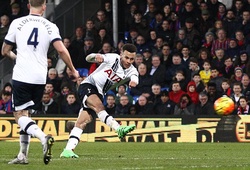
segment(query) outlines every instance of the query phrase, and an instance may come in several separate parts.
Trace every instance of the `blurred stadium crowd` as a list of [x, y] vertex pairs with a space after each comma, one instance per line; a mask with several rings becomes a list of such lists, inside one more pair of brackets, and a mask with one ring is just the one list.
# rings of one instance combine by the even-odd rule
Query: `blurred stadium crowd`
[[[70, 71], [57, 54], [48, 57], [48, 79], [40, 106], [36, 114], [78, 114], [81, 103], [78, 98], [77, 91], [82, 80], [96, 69], [99, 65], [86, 62], [85, 57], [91, 53], [119, 53], [123, 44], [131, 43], [137, 46], [137, 53], [134, 65], [139, 71], [139, 86], [130, 89], [126, 84], [109, 91], [105, 96], [103, 101], [109, 114], [114, 115], [214, 115], [213, 102], [225, 94], [235, 102], [235, 114], [249, 114], [250, 84], [250, 57], [250, 0], [232, 0], [232, 5], [229, 7], [217, 0], [124, 0], [124, 15], [119, 16], [119, 24], [123, 24], [124, 36], [117, 45], [113, 45], [112, 28], [112, 1], [106, 1], [100, 9], [96, 12], [95, 17], [84, 21], [84, 24], [76, 28], [73, 36], [63, 37], [63, 43], [69, 51], [74, 65], [78, 70], [81, 76], [77, 81], [73, 79]], [[1, 18], [0, 39], [0, 44], [2, 44], [10, 23], [14, 19], [28, 14], [27, 2], [13, 0], [3, 6], [7, 1], [3, 0], [0, 11]], [[7, 83], [1, 91], [0, 114], [6, 114], [11, 113], [11, 98], [12, 88], [11, 83]]]

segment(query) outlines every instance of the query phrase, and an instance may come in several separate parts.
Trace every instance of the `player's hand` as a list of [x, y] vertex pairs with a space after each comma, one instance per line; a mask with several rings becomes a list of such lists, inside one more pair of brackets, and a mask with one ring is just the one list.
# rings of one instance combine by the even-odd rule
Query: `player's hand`
[[98, 63], [102, 63], [104, 60], [101, 54], [96, 54], [95, 61]]
[[74, 79], [78, 79], [80, 77], [79, 73], [75, 68], [72, 72], [72, 75], [76, 78]]
[[129, 87], [131, 88], [132, 87], [136, 87], [137, 83], [132, 81], [129, 82]]

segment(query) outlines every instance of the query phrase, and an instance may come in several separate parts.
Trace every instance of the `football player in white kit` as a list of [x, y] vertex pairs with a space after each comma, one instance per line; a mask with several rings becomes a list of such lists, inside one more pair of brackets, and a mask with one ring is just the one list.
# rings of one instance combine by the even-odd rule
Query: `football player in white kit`
[[129, 81], [129, 87], [135, 87], [138, 83], [138, 73], [135, 67], [132, 65], [135, 59], [137, 48], [132, 44], [126, 44], [122, 47], [122, 51], [120, 55], [114, 53], [102, 54], [91, 54], [86, 57], [87, 62], [91, 62], [100, 63], [99, 67], [82, 82], [79, 88], [79, 95], [82, 101], [83, 106], [79, 113], [77, 120], [73, 128], [70, 133], [68, 142], [60, 157], [71, 158], [76, 158], [80, 157], [73, 152], [73, 151], [77, 145], [80, 140], [80, 137], [87, 124], [91, 122], [93, 118], [93, 116], [97, 115], [99, 119], [117, 132], [120, 139], [124, 138], [126, 134], [130, 132], [135, 129], [135, 125], [126, 126], [122, 126], [111, 116], [106, 112], [102, 102], [103, 102], [103, 95], [110, 89], [124, 82]]
[[[51, 42], [55, 48], [68, 67], [69, 67], [75, 77], [79, 77], [79, 74], [72, 64], [69, 53], [63, 44], [57, 26], [44, 18], [42, 16], [46, 8], [46, 0], [29, 0], [30, 15], [19, 18], [13, 21], [10, 26], [2, 47], [2, 55], [17, 60], [13, 70], [12, 85], [13, 83], [13, 91], [14, 115], [16, 123], [20, 126], [20, 151], [16, 158], [9, 162], [9, 164], [28, 164], [28, 159], [27, 159], [30, 140], [30, 135], [41, 140], [43, 151], [43, 160], [45, 164], [48, 164], [51, 158], [51, 148], [54, 142], [53, 137], [44, 133], [29, 116], [32, 110], [36, 110], [37, 106], [41, 100], [46, 82], [47, 70], [47, 53]], [[16, 44], [17, 50], [16, 48], [17, 54], [13, 53], [12, 48]]]

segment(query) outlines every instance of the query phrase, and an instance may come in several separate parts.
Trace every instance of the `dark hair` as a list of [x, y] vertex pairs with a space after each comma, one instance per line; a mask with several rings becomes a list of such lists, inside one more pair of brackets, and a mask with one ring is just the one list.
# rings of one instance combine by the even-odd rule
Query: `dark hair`
[[224, 61], [230, 59], [231, 59], [232, 62], [232, 58], [229, 56], [225, 56]]
[[99, 34], [100, 30], [105, 30], [106, 34], [107, 33], [107, 29], [104, 27], [100, 27], [97, 31]]
[[196, 73], [192, 75], [194, 76], [192, 77], [196, 76], [200, 76], [200, 74], [198, 73]]
[[211, 54], [207, 48], [203, 47], [199, 50], [199, 54], [198, 58], [202, 58], [200, 57], [202, 52], [206, 52], [207, 56], [207, 60], [208, 58], [210, 61], [211, 57]]
[[85, 23], [89, 22], [87, 21], [92, 21], [94, 24], [94, 20], [90, 18], [88, 18]]
[[131, 111], [135, 111], [135, 114], [137, 114], [137, 110], [136, 105], [131, 105], [129, 108], [129, 114], [131, 114]]
[[11, 92], [4, 90], [3, 89], [1, 94], [7, 96], [11, 96], [13, 94]]
[[71, 41], [70, 37], [66, 36], [62, 38], [64, 39], [63, 40], [67, 39]]
[[183, 45], [182, 48], [183, 49], [184, 48], [188, 48], [189, 51], [190, 49], [191, 48], [187, 45]]
[[240, 99], [245, 99], [247, 103], [248, 101], [248, 100], [246, 96], [240, 96], [239, 100], [240, 102]]
[[47, 59], [49, 59], [53, 61], [52, 57], [48, 56]]
[[54, 86], [54, 85], [52, 81], [51, 80], [47, 80], [46, 83], [47, 84], [52, 84], [53, 88]]
[[177, 52], [173, 54], [173, 57], [180, 57], [181, 59], [182, 55], [182, 54], [178, 52]]
[[137, 49], [135, 45], [129, 43], [125, 44], [124, 44], [122, 48], [123, 53], [125, 50], [131, 52], [132, 53], [137, 52]]
[[[250, 13], [250, 11], [247, 9], [243, 9], [242, 13], [245, 12], [246, 12]], [[236, 1], [240, 1], [241, 0], [236, 0]], [[241, 1], [241, 2], [242, 2], [243, 1]]]
[[171, 84], [171, 88], [173, 84], [177, 84], [177, 82], [180, 86], [180, 82], [176, 80], [173, 80]]
[[233, 88], [235, 86], [240, 86], [241, 88], [241, 82], [234, 82], [233, 84]]
[[192, 57], [191, 57], [189, 62], [197, 63], [198, 65], [198, 60], [196, 58]]
[[99, 12], [103, 12], [104, 16], [105, 14], [105, 13], [104, 9], [98, 9], [96, 13], [97, 14]]
[[134, 15], [138, 14], [142, 15], [142, 12], [139, 10], [135, 10], [134, 13]]
[[234, 10], [231, 8], [226, 10], [226, 14], [231, 11], [231, 13], [232, 11], [235, 16]]
[[214, 82], [208, 82], [207, 85], [207, 87], [215, 87], [216, 89], [216, 83]]
[[212, 70], [216, 70], [219, 71], [217, 67], [213, 66], [209, 69], [212, 71]]
[[122, 84], [116, 87], [116, 91], [118, 92], [119, 87], [123, 86], [126, 92], [128, 87], [126, 84]]
[[203, 65], [205, 62], [210, 64], [211, 66], [211, 64], [210, 60], [206, 59], [203, 61]]
[[230, 83], [229, 79], [225, 78], [222, 80], [222, 83], [225, 82], [229, 84], [230, 84]]
[[162, 90], [164, 91], [161, 91], [160, 95], [163, 96], [169, 96], [169, 92], [166, 90]]
[[188, 101], [187, 105], [188, 107], [191, 103], [192, 105], [192, 102], [191, 97], [187, 94], [182, 94], [180, 98], [180, 100], [178, 104], [179, 106], [183, 99], [183, 97], [187, 97]]
[[176, 70], [175, 75], [175, 76], [179, 73], [183, 75], [185, 78], [185, 73], [181, 70]]
[[227, 10], [226, 5], [222, 3], [221, 3], [217, 6], [220, 7], [218, 6], [223, 6], [225, 10]]
[[11, 83], [9, 82], [5, 83], [7, 84], [4, 84], [3, 90], [4, 89], [9, 86], [9, 88], [10, 86], [12, 90], [13, 88], [13, 87]]
[[61, 91], [62, 90], [66, 87], [70, 89], [71, 89], [71, 87], [69, 83], [65, 82], [63, 82], [60, 87]]
[[113, 97], [113, 99], [115, 99], [115, 95], [111, 94], [107, 94], [106, 96], [106, 100], [108, 97]]
[[75, 99], [77, 97], [75, 92], [70, 92], [65, 96], [68, 97], [70, 95], [74, 95]]

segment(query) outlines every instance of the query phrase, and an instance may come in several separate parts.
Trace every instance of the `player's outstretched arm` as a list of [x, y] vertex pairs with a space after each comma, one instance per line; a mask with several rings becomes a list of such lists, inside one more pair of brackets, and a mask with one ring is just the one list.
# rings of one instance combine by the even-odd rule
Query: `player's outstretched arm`
[[13, 47], [12, 45], [9, 45], [4, 42], [2, 46], [2, 48], [1, 52], [3, 56], [11, 58], [13, 60], [17, 59], [16, 58], [16, 54], [15, 53], [11, 51]]
[[104, 60], [103, 56], [102, 55], [97, 53], [98, 54], [94, 53], [89, 54], [86, 58], [86, 61], [92, 63], [99, 63], [99, 64], [103, 62]]
[[63, 45], [62, 41], [55, 41], [53, 44], [54, 48], [56, 49], [59, 54], [59, 55], [65, 63], [70, 70], [71, 70], [74, 77], [77, 78], [79, 77], [79, 73], [78, 72], [73, 65], [72, 61], [70, 57], [70, 55], [68, 51], [64, 45]]

